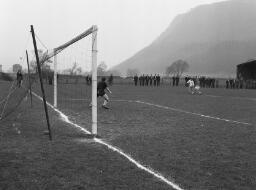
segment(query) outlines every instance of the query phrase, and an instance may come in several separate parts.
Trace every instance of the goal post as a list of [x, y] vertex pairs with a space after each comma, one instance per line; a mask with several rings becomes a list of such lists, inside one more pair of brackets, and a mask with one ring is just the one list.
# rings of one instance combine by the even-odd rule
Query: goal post
[[93, 135], [97, 135], [97, 26], [94, 25], [93, 27], [92, 40], [92, 133]]
[[54, 80], [53, 85], [54, 83], [53, 92], [53, 101], [54, 107], [58, 108], [58, 100], [57, 96], [58, 92], [58, 86], [57, 88], [58, 83], [58, 79], [57, 74], [58, 74], [57, 70], [58, 66], [58, 59], [57, 55], [69, 46], [77, 42], [85, 37], [89, 35], [91, 35], [92, 42], [91, 47], [91, 65], [92, 87], [91, 91], [92, 91], [91, 95], [92, 111], [91, 109], [92, 114], [92, 118], [91, 119], [92, 123], [92, 127], [91, 132], [93, 136], [97, 136], [97, 33], [98, 29], [96, 25], [93, 25], [92, 27], [87, 30], [83, 33], [79, 35], [62, 45], [54, 49], [53, 52], [47, 55], [47, 59], [54, 58]]
[[[54, 107], [57, 108], [57, 54], [55, 54], [54, 59]], [[54, 52], [56, 53], [55, 49]]]

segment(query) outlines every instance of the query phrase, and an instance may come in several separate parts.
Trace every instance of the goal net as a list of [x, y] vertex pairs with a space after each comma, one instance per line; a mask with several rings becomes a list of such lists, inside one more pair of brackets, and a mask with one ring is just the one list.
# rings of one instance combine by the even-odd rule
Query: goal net
[[12, 79], [11, 81], [2, 80], [2, 82], [0, 79], [1, 86], [1, 90], [5, 93], [1, 93], [0, 106], [0, 120], [3, 120], [13, 112], [15, 111], [22, 101], [27, 95], [28, 90], [29, 86], [28, 79], [27, 75], [25, 75], [23, 81], [22, 87], [17, 84], [17, 81]]
[[[97, 135], [97, 60], [97, 26], [93, 26], [83, 33], [77, 36], [66, 43], [42, 55], [40, 59], [45, 90], [47, 101], [51, 103], [57, 108], [70, 117], [71, 120], [75, 118], [74, 116], [80, 114], [82, 118], [83, 124], [86, 124], [88, 131], [91, 126], [92, 134]], [[36, 91], [40, 93], [39, 85], [37, 85]], [[91, 107], [88, 106], [92, 103]], [[87, 109], [86, 113], [83, 112]]]

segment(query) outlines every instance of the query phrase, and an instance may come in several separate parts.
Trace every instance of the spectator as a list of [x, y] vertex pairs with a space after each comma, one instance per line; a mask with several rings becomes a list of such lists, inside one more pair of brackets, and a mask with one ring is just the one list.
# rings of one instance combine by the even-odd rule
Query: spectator
[[18, 70], [17, 75], [17, 86], [20, 88], [22, 84], [23, 78], [23, 74], [22, 76], [21, 70]]

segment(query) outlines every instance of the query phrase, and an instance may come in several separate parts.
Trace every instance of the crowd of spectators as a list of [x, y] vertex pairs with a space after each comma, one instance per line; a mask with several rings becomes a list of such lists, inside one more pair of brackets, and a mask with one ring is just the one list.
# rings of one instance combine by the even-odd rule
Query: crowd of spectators
[[160, 86], [160, 84], [161, 78], [159, 74], [152, 75], [152, 74], [150, 75], [146, 74], [148, 75], [142, 74], [144, 75], [139, 75], [141, 76], [136, 75], [133, 77], [134, 83], [135, 86], [139, 85], [140, 86]]
[[172, 76], [172, 83], [171, 81], [172, 85], [173, 86], [178, 86], [180, 81], [180, 78], [177, 74], [176, 76]]
[[226, 88], [229, 89], [244, 89], [242, 88], [251, 89], [256, 89], [256, 81], [254, 80], [250, 80], [234, 79], [230, 79], [226, 80]]

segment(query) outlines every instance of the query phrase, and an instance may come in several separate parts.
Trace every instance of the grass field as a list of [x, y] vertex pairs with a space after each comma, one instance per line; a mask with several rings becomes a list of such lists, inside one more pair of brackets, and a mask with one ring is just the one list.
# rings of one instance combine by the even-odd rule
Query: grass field
[[[100, 107], [101, 102], [99, 98], [98, 121], [98, 131], [102, 140], [107, 143], [119, 148], [139, 162], [164, 176], [169, 180], [177, 184], [183, 189], [207, 190], [212, 189], [246, 189], [255, 189], [256, 183], [256, 132], [255, 128], [256, 120], [256, 91], [248, 90], [203, 89], [203, 95], [189, 95], [186, 88], [180, 87], [176, 88], [164, 86], [158, 88], [142, 87], [136, 87], [128, 85], [115, 85], [111, 87], [112, 93], [109, 111]], [[42, 135], [42, 131], [46, 129], [46, 124], [43, 111], [42, 102], [34, 97], [34, 107], [30, 108], [29, 101], [25, 102], [11, 115], [1, 122], [1, 173], [0, 186], [9, 189], [125, 189], [174, 189], [145, 171], [139, 169], [125, 158], [88, 138], [85, 134], [66, 123], [62, 121], [57, 113], [50, 109], [50, 120], [53, 130], [53, 142], [48, 142], [47, 137]], [[88, 106], [89, 102], [90, 90], [85, 85], [59, 85], [58, 107], [75, 123], [89, 130], [91, 125], [91, 110]], [[46, 92], [47, 100], [52, 103], [52, 86], [46, 86]], [[34, 91], [39, 93], [39, 88], [35, 86]]]

